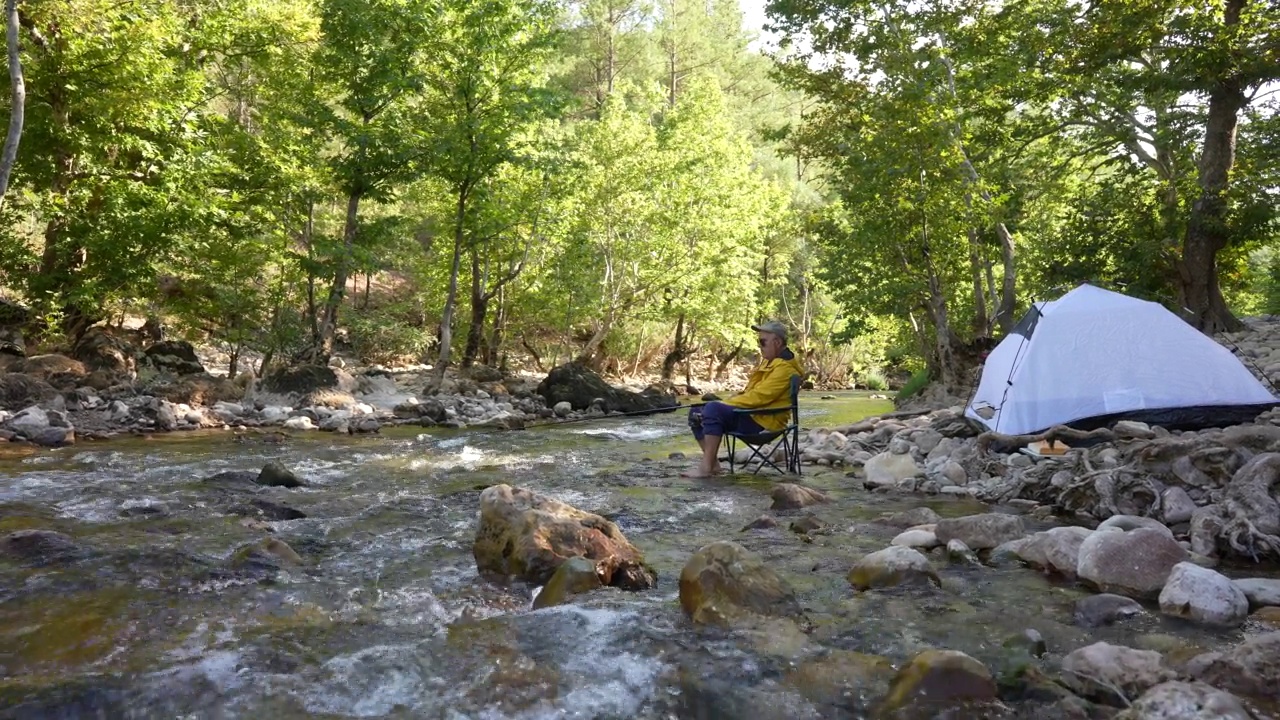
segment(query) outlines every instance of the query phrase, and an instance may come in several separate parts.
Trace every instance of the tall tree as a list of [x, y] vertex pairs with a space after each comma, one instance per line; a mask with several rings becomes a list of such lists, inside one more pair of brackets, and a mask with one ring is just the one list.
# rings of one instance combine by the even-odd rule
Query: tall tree
[[393, 197], [398, 185], [411, 179], [417, 170], [418, 150], [412, 140], [421, 110], [420, 95], [424, 82], [422, 49], [433, 31], [432, 23], [439, 11], [425, 0], [324, 0], [322, 7], [323, 40], [315, 59], [318, 74], [336, 98], [331, 104], [326, 97], [317, 98], [315, 125], [340, 146], [331, 163], [345, 197], [345, 218], [329, 289], [318, 325], [317, 352], [326, 356], [331, 352], [340, 309], [352, 269], [360, 222], [361, 203], [366, 200], [385, 201]]
[[11, 88], [10, 120], [2, 152], [0, 156], [0, 204], [8, 189], [20, 142], [24, 120], [26, 91], [20, 55], [19, 36], [19, 21], [18, 0], [5, 0], [6, 32], [8, 66]]
[[[530, 125], [553, 110], [554, 102], [542, 88], [545, 76], [543, 62], [555, 38], [552, 31], [556, 8], [541, 0], [447, 0], [440, 27], [430, 46], [433, 65], [427, 81], [431, 94], [426, 141], [431, 172], [446, 183], [454, 200], [451, 224], [452, 247], [448, 286], [441, 315], [440, 345], [436, 371], [441, 378], [452, 360], [453, 327], [462, 257], [470, 253], [472, 263], [471, 322], [464, 365], [473, 362], [479, 350], [491, 291], [482, 276], [481, 245], [495, 240], [502, 228], [483, 227], [479, 207], [490, 200], [502, 165], [521, 160], [521, 144]], [[509, 281], [511, 271], [519, 272], [520, 264], [498, 275], [497, 288]]]

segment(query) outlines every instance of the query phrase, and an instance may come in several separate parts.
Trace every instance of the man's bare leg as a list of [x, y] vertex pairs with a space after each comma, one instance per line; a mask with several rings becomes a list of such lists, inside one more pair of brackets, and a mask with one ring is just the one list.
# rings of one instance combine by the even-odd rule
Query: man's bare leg
[[705, 435], [701, 443], [703, 455], [699, 467], [695, 470], [682, 473], [682, 477], [697, 478], [711, 477], [719, 474], [721, 469], [718, 459], [718, 450], [723, 436], [718, 435]]

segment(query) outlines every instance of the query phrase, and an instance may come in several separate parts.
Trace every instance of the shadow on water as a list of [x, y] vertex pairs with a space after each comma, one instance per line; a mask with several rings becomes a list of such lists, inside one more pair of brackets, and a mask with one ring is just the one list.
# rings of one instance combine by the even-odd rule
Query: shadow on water
[[[853, 558], [885, 546], [896, 531], [873, 520], [883, 514], [926, 504], [945, 516], [985, 511], [974, 502], [871, 494], [842, 472], [805, 468], [806, 482], [827, 492], [833, 500], [812, 510], [828, 527], [805, 540], [787, 528], [800, 511], [778, 511], [779, 528], [741, 533], [742, 527], [769, 509], [773, 477], [747, 475], [700, 483], [677, 476], [693, 461], [667, 457], [696, 450], [683, 412], [506, 432], [391, 430], [370, 438], [307, 434], [276, 436], [217, 433], [122, 440], [0, 460], [0, 533], [38, 528], [64, 533], [71, 542], [30, 556], [0, 556], [0, 718], [269, 717], [517, 718], [860, 717], [875, 693], [837, 692], [821, 680], [825, 667], [856, 675], [868, 653], [899, 663], [924, 647], [950, 647], [998, 665], [1006, 637], [1034, 627], [1058, 654], [1100, 638], [1182, 655], [1238, 639], [1240, 631], [1215, 633], [1150, 616], [1122, 626], [1086, 632], [1071, 623], [1072, 603], [1084, 592], [1025, 570], [939, 565], [944, 589], [854, 593], [844, 579]], [[659, 573], [657, 588], [641, 593], [598, 590], [568, 605], [531, 612], [529, 586], [496, 584], [477, 578], [471, 552], [480, 489], [500, 481], [527, 486], [615, 520]], [[733, 539], [761, 555], [794, 585], [813, 630], [724, 631], [693, 627], [677, 605], [679, 572], [692, 551], [717, 539]], [[802, 422], [807, 427], [839, 425], [891, 409], [890, 403], [843, 392], [831, 401], [806, 394]], [[220, 471], [255, 470], [275, 459], [296, 470], [308, 485], [294, 490], [204, 481]], [[260, 548], [268, 535], [286, 542], [297, 556]], [[295, 510], [280, 521], [253, 509]]]

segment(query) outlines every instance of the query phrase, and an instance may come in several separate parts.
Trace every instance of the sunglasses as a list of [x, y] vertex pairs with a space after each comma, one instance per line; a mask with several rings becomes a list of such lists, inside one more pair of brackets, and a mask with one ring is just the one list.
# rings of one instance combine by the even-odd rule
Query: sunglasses
[[772, 340], [766, 339], [759, 339], [758, 342], [758, 346], [760, 347], [764, 347], [768, 345], [771, 341]]

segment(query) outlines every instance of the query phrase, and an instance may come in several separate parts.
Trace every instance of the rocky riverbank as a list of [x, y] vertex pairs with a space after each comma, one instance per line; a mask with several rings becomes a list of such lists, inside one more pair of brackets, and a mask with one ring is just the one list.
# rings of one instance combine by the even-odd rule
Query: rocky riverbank
[[[1091, 527], [1117, 516], [1140, 516], [1162, 521], [1184, 548], [1203, 557], [1280, 561], [1280, 410], [1264, 411], [1252, 423], [1181, 433], [1128, 420], [1088, 434], [1058, 428], [1030, 439], [986, 433], [963, 417], [963, 399], [938, 396], [909, 410], [841, 427], [812, 429], [800, 439], [804, 463], [843, 468], [876, 491], [969, 496], [985, 502], [1018, 506], [1040, 517], [1053, 517]], [[1249, 318], [1249, 331], [1219, 337], [1265, 384], [1280, 380], [1280, 318]], [[936, 407], [942, 400], [954, 403], [948, 407]]]
[[[787, 572], [733, 539], [708, 542], [688, 557], [678, 578], [678, 600], [693, 625], [778, 637], [820, 677], [804, 689], [852, 683], [858, 689], [859, 705], [877, 718], [987, 717], [1115, 718], [1122, 720], [1261, 720], [1280, 710], [1280, 578], [1228, 578], [1204, 566], [1213, 563], [1179, 545], [1170, 529], [1149, 517], [1113, 516], [1094, 529], [1065, 525], [1031, 533], [1017, 513], [990, 513], [944, 518], [924, 506], [880, 517], [873, 523], [900, 530], [884, 549], [849, 558], [838, 569], [819, 562], [812, 572], [845, 572], [854, 595], [910, 593], [919, 598], [948, 597], [997, 568], [1017, 564], [1080, 581], [1099, 593], [1076, 601], [1073, 623], [1087, 629], [1135, 622], [1153, 612], [1181, 621], [1219, 628], [1249, 627], [1243, 640], [1217, 650], [1186, 655], [1099, 641], [1073, 648], [1052, 648], [1034, 627], [1005, 640], [995, 662], [982, 662], [956, 646], [923, 649], [895, 669], [886, 658], [803, 651], [821, 643], [812, 618], [828, 611], [802, 604]], [[639, 592], [654, 584], [641, 550], [626, 539], [615, 523], [528, 490], [498, 484], [482, 492], [474, 553], [478, 570], [536, 584], [534, 608], [574, 603], [610, 584]], [[775, 486], [771, 513], [798, 518], [788, 528], [807, 542], [837, 542], [841, 533], [815, 516], [835, 513], [844, 500], [802, 485]], [[803, 691], [785, 715], [761, 707], [758, 717], [807, 717], [813, 695]], [[787, 533], [768, 512], [741, 533]], [[616, 567], [633, 567], [645, 582], [617, 583]]]
[[275, 370], [260, 379], [245, 371], [232, 379], [208, 372], [195, 348], [185, 342], [161, 342], [141, 350], [103, 330], [93, 330], [68, 354], [18, 355], [15, 348], [0, 356], [0, 442], [56, 447], [117, 436], [208, 429], [277, 428], [294, 431], [319, 430], [346, 434], [377, 433], [382, 427], [399, 425], [519, 429], [531, 421], [588, 417], [676, 405], [675, 387], [650, 387], [638, 392], [611, 387], [593, 373], [570, 365], [555, 369], [546, 379], [526, 373], [505, 373], [482, 365], [448, 373], [442, 382], [435, 378], [429, 366], [349, 368], [337, 357], [328, 366], [307, 365]]

